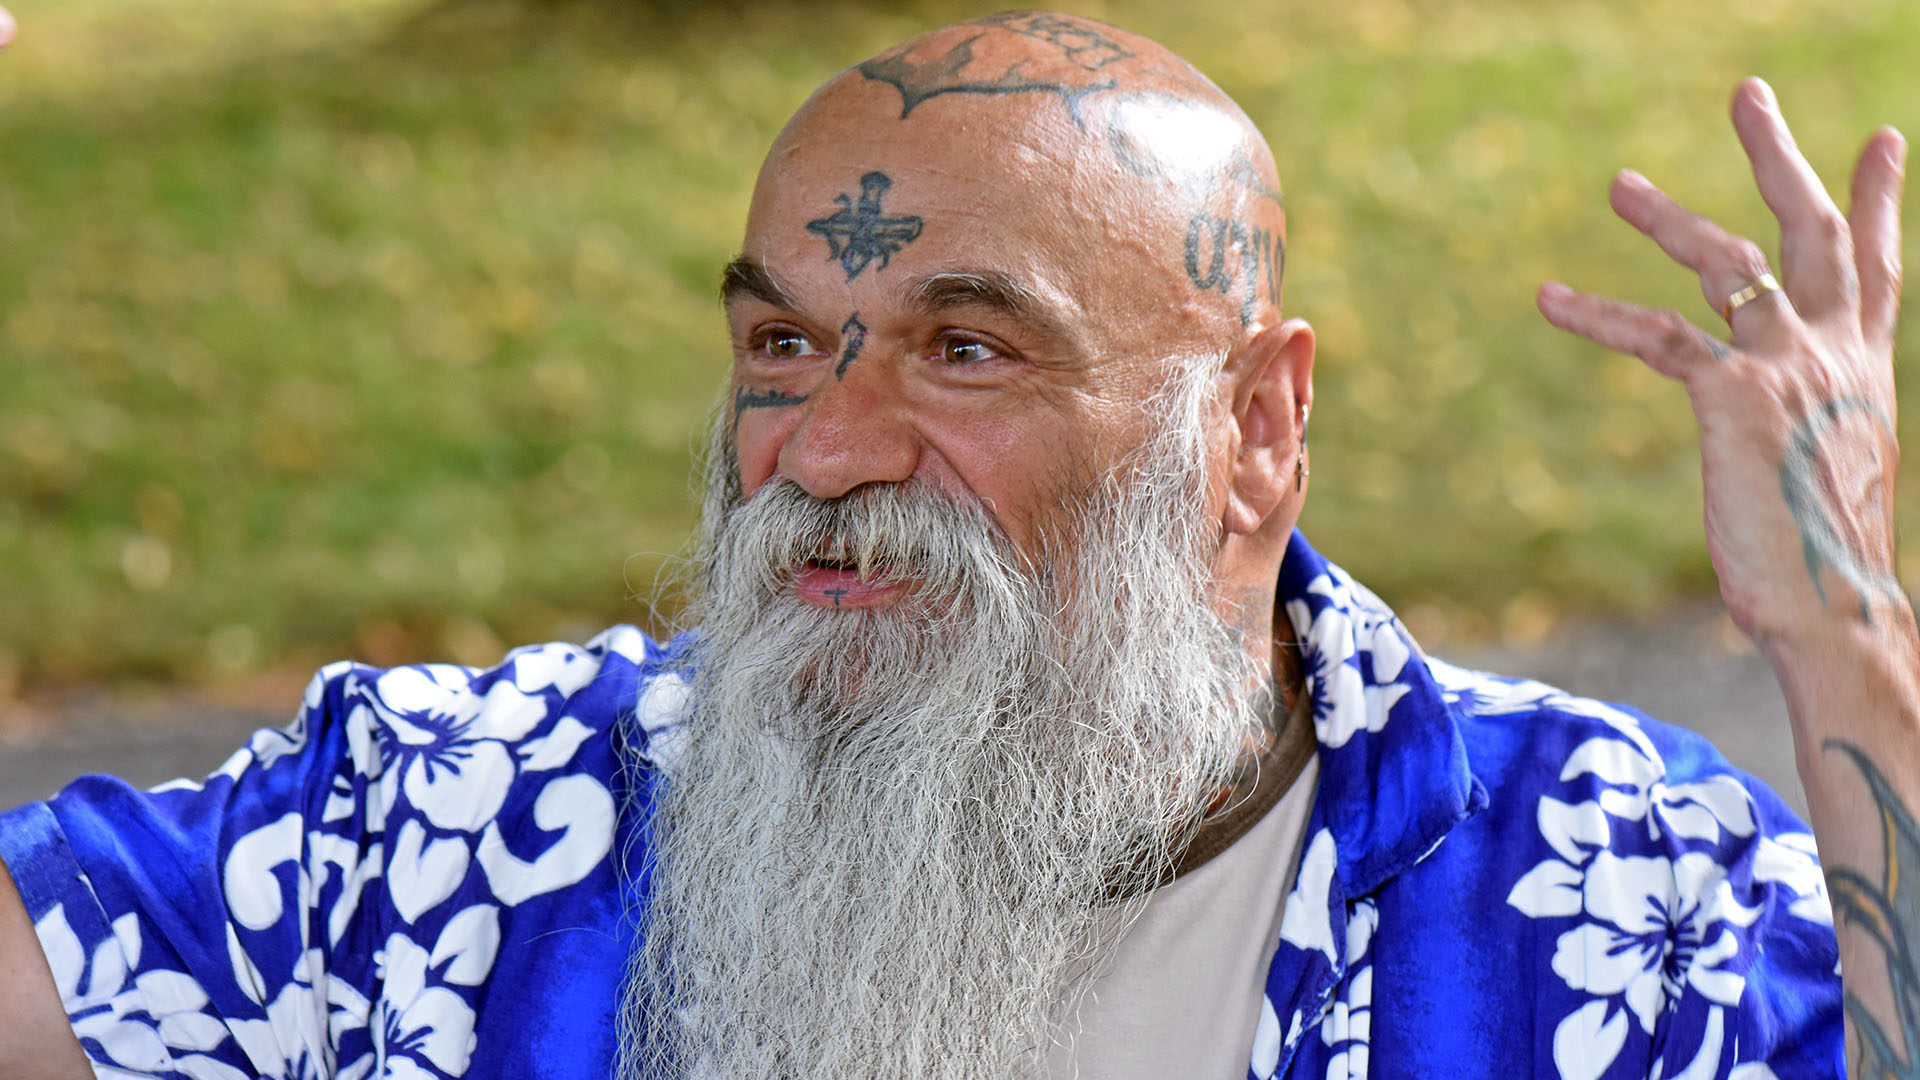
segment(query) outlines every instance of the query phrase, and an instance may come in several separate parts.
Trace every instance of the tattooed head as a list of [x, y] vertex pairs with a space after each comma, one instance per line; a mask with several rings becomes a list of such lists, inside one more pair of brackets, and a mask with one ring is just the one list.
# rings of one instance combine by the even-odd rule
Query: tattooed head
[[[1280, 415], [1263, 426], [1280, 461], [1260, 483], [1289, 488], [1310, 387], [1311, 332], [1280, 314], [1285, 229], [1272, 156], [1244, 112], [1193, 68], [1156, 42], [1077, 16], [1022, 11], [936, 29], [845, 70], [815, 92], [777, 137], [758, 176], [741, 251], [723, 277], [736, 366], [729, 398], [746, 492], [778, 474], [825, 498], [863, 484], [919, 477], [980, 499], [1022, 550], [1029, 550], [1071, 485], [1084, 488], [1145, 437], [1151, 419], [1141, 407], [1183, 366], [1224, 354], [1210, 446], [1226, 456], [1236, 437], [1228, 411], [1254, 400]], [[1232, 463], [1222, 456], [1210, 480], [1218, 511], [1232, 501]], [[1251, 380], [1278, 377], [1278, 394], [1251, 395]], [[1284, 540], [1291, 514], [1271, 522], [1267, 537]]]
[[1285, 222], [1272, 155], [1244, 112], [1204, 76], [1164, 47], [1126, 31], [1078, 16], [1020, 11], [996, 15], [930, 32], [859, 63], [826, 84], [802, 107], [778, 138], [761, 173], [747, 230], [746, 255], [757, 260], [785, 255], [837, 264], [843, 286], [899, 264], [927, 268], [957, 257], [1001, 260], [1036, 285], [1070, 298], [1083, 311], [1091, 346], [1133, 352], [1142, 337], [1219, 347], [1250, 327], [1278, 322]]
[[1188, 840], [1199, 809], [1268, 731], [1274, 579], [1303, 496], [1302, 427], [1311, 392], [1312, 332], [1278, 313], [1283, 222], [1270, 155], [1244, 114], [1203, 77], [1158, 44], [1080, 17], [1018, 12], [945, 28], [881, 53], [822, 86], [778, 137], [757, 182], [741, 253], [722, 279], [735, 365], [716, 434], [692, 598], [692, 711], [651, 817], [652, 887], [629, 1003], [631, 1069], [646, 1075], [990, 1077], [1030, 1072], [1052, 1034], [1053, 1011], [1110, 942], [1115, 896], [1136, 897]]

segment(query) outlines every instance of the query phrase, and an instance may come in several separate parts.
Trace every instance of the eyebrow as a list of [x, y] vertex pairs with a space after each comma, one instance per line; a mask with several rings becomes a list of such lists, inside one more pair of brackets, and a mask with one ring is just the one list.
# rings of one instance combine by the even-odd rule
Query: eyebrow
[[723, 304], [730, 304], [738, 297], [745, 296], [757, 299], [771, 305], [793, 311], [800, 307], [791, 292], [762, 265], [747, 256], [737, 256], [726, 265], [721, 275], [720, 296]]
[[[960, 269], [931, 273], [910, 284], [906, 302], [921, 315], [933, 315], [956, 308], [972, 307], [988, 309], [1063, 337], [1073, 338], [1072, 330], [1040, 292], [1010, 273], [991, 269]], [[742, 297], [750, 297], [789, 311], [799, 311], [801, 306], [791, 290], [756, 260], [743, 255], [730, 260], [721, 274], [720, 297], [727, 305]]]
[[1059, 321], [1046, 300], [1033, 288], [1012, 275], [998, 270], [954, 270], [934, 273], [921, 278], [910, 287], [907, 298], [910, 305], [923, 314], [933, 314], [956, 307], [983, 307], [1022, 321], [1041, 323], [1059, 329]]

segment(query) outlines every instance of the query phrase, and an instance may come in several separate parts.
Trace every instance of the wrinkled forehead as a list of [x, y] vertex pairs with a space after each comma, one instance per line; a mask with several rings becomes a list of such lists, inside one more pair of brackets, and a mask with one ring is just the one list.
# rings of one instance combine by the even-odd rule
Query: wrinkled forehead
[[[1039, 290], [1070, 294], [1077, 304], [1110, 317], [1134, 308], [1165, 311], [1168, 291], [1212, 274], [1217, 232], [1233, 248], [1231, 264], [1276, 294], [1282, 225], [1270, 160], [1246, 118], [1200, 76], [1159, 46], [1090, 21], [1042, 13], [1017, 13], [946, 28], [880, 54], [828, 82], [796, 115], [770, 151], [755, 190], [742, 254], [788, 278], [844, 276], [843, 285], [965, 267], [1003, 270]], [[1192, 254], [1196, 237], [1207, 250]]]

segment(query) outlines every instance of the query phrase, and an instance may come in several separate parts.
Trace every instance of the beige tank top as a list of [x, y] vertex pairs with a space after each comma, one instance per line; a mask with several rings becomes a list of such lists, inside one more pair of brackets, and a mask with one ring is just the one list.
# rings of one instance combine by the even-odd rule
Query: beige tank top
[[1066, 1013], [1046, 1058], [1047, 1080], [1242, 1080], [1247, 1074], [1268, 971], [1278, 947], [1284, 901], [1292, 887], [1317, 781], [1317, 762], [1310, 718], [1292, 717], [1288, 741], [1262, 764], [1270, 782], [1241, 803], [1254, 817], [1238, 829], [1203, 829], [1172, 882], [1155, 890], [1101, 971]]

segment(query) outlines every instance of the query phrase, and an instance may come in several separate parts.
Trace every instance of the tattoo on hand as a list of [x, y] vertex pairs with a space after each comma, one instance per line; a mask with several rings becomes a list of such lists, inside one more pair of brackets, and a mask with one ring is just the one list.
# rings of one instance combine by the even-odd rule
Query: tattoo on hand
[[1237, 286], [1240, 292], [1242, 325], [1250, 323], [1262, 294], [1273, 305], [1278, 306], [1285, 263], [1284, 242], [1274, 231], [1252, 227], [1237, 219], [1218, 217], [1202, 210], [1191, 217], [1185, 239], [1185, 265], [1190, 280], [1200, 291], [1213, 290], [1225, 296]]
[[828, 260], [840, 262], [850, 283], [877, 257], [883, 270], [889, 263], [891, 256], [919, 237], [923, 228], [923, 219], [913, 215], [888, 215], [883, 212], [882, 199], [893, 183], [885, 173], [875, 170], [861, 177], [861, 192], [857, 200], [844, 193], [834, 198], [840, 209], [832, 214], [809, 222], [805, 228], [827, 239], [829, 246]]
[[1920, 1079], [1920, 1062], [1914, 1055], [1920, 1044], [1920, 960], [1915, 951], [1920, 945], [1920, 831], [1912, 814], [1863, 750], [1841, 739], [1827, 739], [1823, 748], [1845, 753], [1863, 774], [1878, 810], [1883, 834], [1883, 867], [1876, 879], [1851, 869], [1832, 867], [1827, 872], [1836, 917], [1862, 929], [1882, 951], [1892, 991], [1892, 1006], [1900, 1028], [1898, 1045], [1853, 992], [1847, 993], [1846, 1006], [1860, 1040], [1860, 1059], [1851, 1071], [1857, 1077]]
[[1869, 566], [1861, 554], [1850, 549], [1823, 503], [1817, 468], [1822, 440], [1838, 419], [1850, 413], [1865, 413], [1891, 434], [1892, 424], [1881, 407], [1863, 397], [1849, 396], [1825, 403], [1797, 427], [1778, 473], [1783, 497], [1801, 535], [1805, 564], [1821, 602], [1828, 600], [1820, 571], [1826, 567], [1847, 582], [1859, 596], [1862, 621], [1872, 623], [1872, 602], [1881, 595], [1897, 606], [1903, 597], [1899, 582], [1891, 573]]
[[858, 357], [865, 344], [868, 331], [856, 312], [842, 325], [841, 332], [844, 343], [842, 354], [834, 370], [835, 379], [841, 379], [848, 368]]

